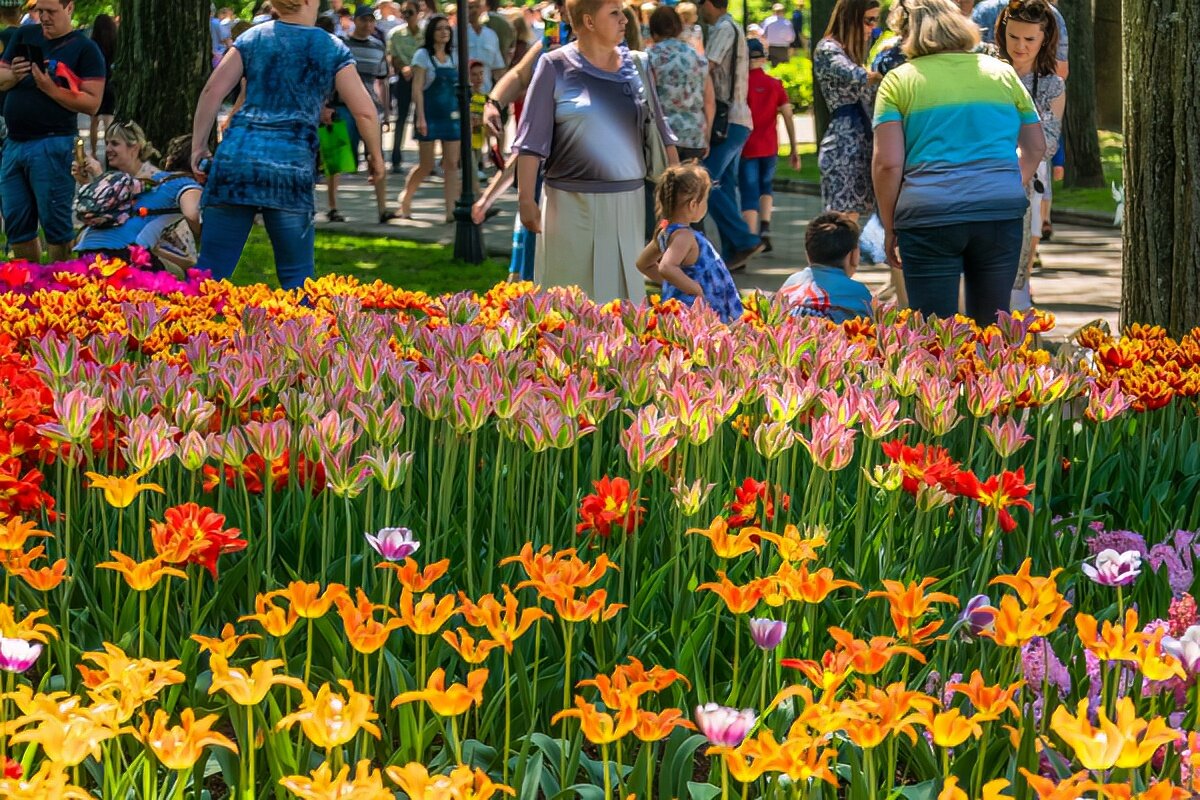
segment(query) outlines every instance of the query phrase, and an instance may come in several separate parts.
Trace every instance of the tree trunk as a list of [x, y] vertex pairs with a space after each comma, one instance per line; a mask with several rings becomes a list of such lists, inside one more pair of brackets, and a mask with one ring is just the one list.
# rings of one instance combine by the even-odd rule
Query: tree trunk
[[1102, 187], [1104, 182], [1096, 120], [1094, 17], [1092, 0], [1069, 0], [1059, 5], [1068, 27], [1070, 49], [1069, 54], [1070, 73], [1067, 82], [1067, 100], [1063, 132], [1066, 149], [1065, 185], [1080, 187]]
[[135, 121], [142, 126], [151, 142], [162, 149], [172, 137], [191, 133], [193, 115], [199, 94], [212, 70], [208, 0], [120, 0], [119, 9], [121, 18], [119, 56], [115, 65], [114, 81], [116, 89], [118, 119]]
[[1097, 103], [1097, 121], [1100, 128], [1106, 130], [1120, 130], [1122, 123], [1122, 93], [1121, 50], [1122, 46], [1121, 23], [1121, 0], [1095, 0], [1095, 28], [1094, 32], [1095, 54], [1095, 87]]
[[1200, 96], [1196, 89], [1200, 74], [1200, 6], [1193, 0], [1124, 0], [1123, 11], [1125, 174], [1125, 219], [1123, 254], [1122, 323], [1127, 326], [1135, 322], [1162, 325], [1177, 337], [1200, 325], [1200, 137]]
[[[833, 11], [835, 0], [812, 0], [810, 8], [810, 37], [809, 41], [810, 55], [814, 53], [817, 45], [823, 37]], [[813, 75], [813, 111], [816, 142], [820, 142], [829, 123], [830, 110], [822, 94], [814, 70]]]

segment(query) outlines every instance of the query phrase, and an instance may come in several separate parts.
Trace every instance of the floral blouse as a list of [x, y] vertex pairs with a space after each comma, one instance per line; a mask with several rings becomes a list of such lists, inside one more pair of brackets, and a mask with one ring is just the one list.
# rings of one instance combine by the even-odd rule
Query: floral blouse
[[680, 38], [672, 38], [654, 44], [647, 52], [660, 104], [672, 130], [678, 139], [679, 147], [701, 150], [707, 146], [706, 125], [704, 110], [704, 83], [708, 70], [707, 59]]

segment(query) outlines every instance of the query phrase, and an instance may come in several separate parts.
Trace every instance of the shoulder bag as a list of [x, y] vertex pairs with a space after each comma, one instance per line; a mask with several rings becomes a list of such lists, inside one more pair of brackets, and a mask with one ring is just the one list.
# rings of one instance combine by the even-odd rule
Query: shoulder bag
[[656, 183], [668, 166], [668, 158], [666, 146], [656, 121], [662, 111], [650, 80], [648, 57], [644, 52], [632, 51], [630, 54], [642, 83], [646, 101], [646, 115], [643, 122], [643, 151], [647, 180]]
[[710, 142], [715, 145], [724, 142], [728, 136], [730, 106], [734, 95], [734, 82], [736, 78], [736, 70], [738, 47], [741, 34], [736, 25], [730, 24], [734, 31], [734, 39], [727, 61], [727, 74], [729, 78], [729, 95], [724, 101], [718, 97], [715, 101], [715, 108], [710, 136]]

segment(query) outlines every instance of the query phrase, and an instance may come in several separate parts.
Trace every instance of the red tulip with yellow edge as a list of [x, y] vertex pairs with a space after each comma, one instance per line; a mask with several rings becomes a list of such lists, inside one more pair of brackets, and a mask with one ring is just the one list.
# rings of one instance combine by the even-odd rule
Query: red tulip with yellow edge
[[359, 760], [355, 767], [354, 778], [350, 778], [350, 765], [343, 765], [335, 776], [328, 762], [323, 763], [307, 776], [294, 775], [284, 777], [278, 782], [292, 795], [303, 800], [394, 800], [394, 793], [383, 786], [381, 772], [372, 768], [369, 760]]
[[281, 718], [276, 725], [276, 730], [289, 729], [298, 722], [306, 737], [317, 747], [327, 750], [349, 743], [361, 730], [379, 739], [382, 733], [374, 721], [378, 719], [372, 699], [369, 695], [357, 692], [350, 680], [337, 681], [346, 694], [337, 693], [329, 683], [322, 684], [315, 696], [305, 687], [300, 687], [302, 700], [297, 710]]
[[466, 684], [452, 684], [447, 687], [445, 670], [439, 667], [429, 677], [425, 689], [403, 692], [391, 702], [392, 707], [411, 702], [424, 702], [438, 715], [444, 717], [456, 717], [465, 713], [474, 705], [480, 705], [483, 701], [483, 690], [486, 684], [489, 672], [485, 667], [471, 671], [468, 675]]
[[152, 718], [144, 716], [135, 736], [152, 751], [156, 759], [167, 769], [177, 771], [190, 770], [200, 758], [206, 747], [223, 747], [237, 755], [238, 748], [228, 737], [211, 729], [219, 717], [214, 713], [197, 719], [193, 709], [187, 708], [180, 713], [180, 725], [169, 726], [169, 714], [161, 709], [155, 711]]

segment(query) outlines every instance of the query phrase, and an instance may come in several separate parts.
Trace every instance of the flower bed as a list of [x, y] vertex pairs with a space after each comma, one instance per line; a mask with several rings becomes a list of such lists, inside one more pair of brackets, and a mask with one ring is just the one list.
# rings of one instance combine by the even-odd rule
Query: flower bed
[[1035, 348], [1032, 334], [1053, 322], [1037, 316], [981, 331], [962, 321], [927, 324], [901, 314], [839, 326], [792, 317], [759, 296], [737, 326], [673, 306], [594, 305], [576, 293], [502, 284], [483, 296], [432, 297], [327, 277], [294, 294], [193, 279], [155, 292], [133, 268], [100, 264], [48, 270], [57, 285], [0, 295], [1, 547], [7, 574], [0, 612], [0, 667], [5, 673], [2, 797], [193, 797], [205, 786], [237, 797], [484, 798], [768, 796], [882, 798], [899, 788], [909, 797], [1187, 797], [1193, 789], [1200, 637], [1193, 592], [1200, 475], [1200, 343], [1140, 327], [1117, 341], [1091, 329], [1056, 356]]

